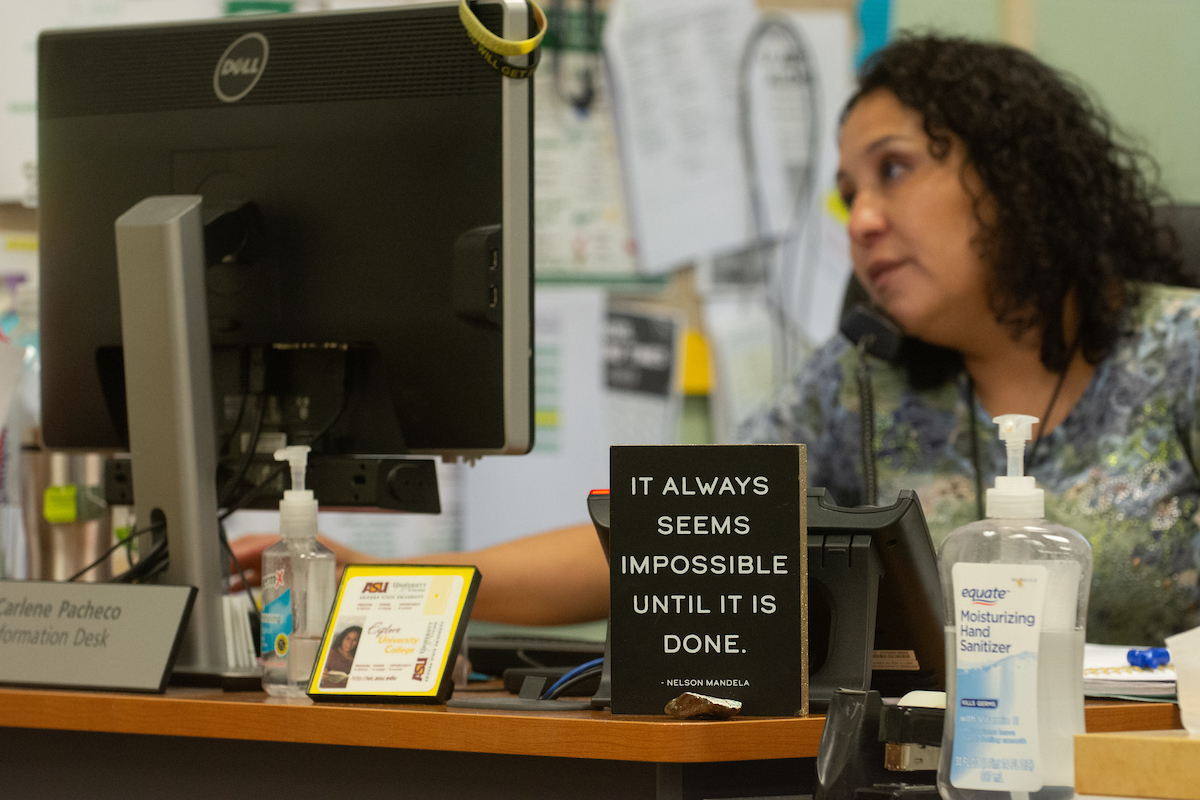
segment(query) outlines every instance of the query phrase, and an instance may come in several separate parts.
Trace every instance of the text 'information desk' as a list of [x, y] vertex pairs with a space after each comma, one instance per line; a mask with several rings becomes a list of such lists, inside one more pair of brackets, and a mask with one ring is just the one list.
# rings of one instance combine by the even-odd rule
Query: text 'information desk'
[[[0, 797], [175, 798], [243, 797], [600, 798], [665, 798], [778, 797], [811, 793], [824, 717], [734, 719], [727, 721], [674, 721], [664, 717], [614, 717], [606, 711], [531, 713], [412, 705], [286, 704], [258, 692], [231, 693], [202, 689], [171, 689], [165, 696], [0, 688]], [[1174, 704], [1088, 701], [1088, 731], [1175, 729], [1181, 724]]]

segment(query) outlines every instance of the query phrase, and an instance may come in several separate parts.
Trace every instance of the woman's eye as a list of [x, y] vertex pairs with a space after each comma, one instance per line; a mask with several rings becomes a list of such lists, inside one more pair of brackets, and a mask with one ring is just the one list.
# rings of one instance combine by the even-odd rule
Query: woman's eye
[[840, 199], [847, 213], [852, 206], [855, 198], [855, 193], [852, 191], [843, 191], [839, 193]]
[[881, 178], [886, 181], [894, 180], [902, 174], [904, 167], [898, 160], [888, 158], [881, 161], [880, 168]]

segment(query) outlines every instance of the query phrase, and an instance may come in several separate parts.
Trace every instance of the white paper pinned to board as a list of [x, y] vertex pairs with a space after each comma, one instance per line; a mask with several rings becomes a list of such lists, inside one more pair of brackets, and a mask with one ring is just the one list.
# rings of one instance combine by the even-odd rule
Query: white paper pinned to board
[[739, 53], [758, 16], [752, 0], [619, 0], [611, 5], [604, 38], [627, 190], [627, 202], [636, 236], [640, 263], [645, 272], [664, 272], [700, 256], [736, 249], [747, 242], [749, 213], [737, 127], [737, 81]]
[[482, 548], [534, 532], [588, 522], [586, 500], [589, 490], [607, 487], [609, 434], [606, 415], [604, 362], [605, 292], [598, 288], [537, 286], [535, 301], [535, 446], [532, 452], [518, 458], [488, 456], [463, 471], [462, 546], [467, 549]]
[[30, 205], [36, 199], [37, 119], [37, 39], [40, 32], [47, 29], [117, 25], [209, 18], [219, 16], [224, 6], [222, 0], [106, 0], [102, 2], [79, 2], [75, 0], [37, 0], [37, 2], [4, 2], [0, 27], [0, 202], [27, 201]]

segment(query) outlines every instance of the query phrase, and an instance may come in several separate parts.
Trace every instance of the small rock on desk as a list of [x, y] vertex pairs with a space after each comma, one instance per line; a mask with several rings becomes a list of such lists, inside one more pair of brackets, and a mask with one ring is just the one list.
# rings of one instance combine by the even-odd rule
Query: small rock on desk
[[673, 718], [682, 719], [690, 719], [704, 717], [709, 717], [719, 719], [727, 719], [737, 714], [740, 710], [742, 705], [740, 701], [723, 698], [719, 698], [690, 692], [686, 692], [668, 702], [665, 708], [665, 713]]

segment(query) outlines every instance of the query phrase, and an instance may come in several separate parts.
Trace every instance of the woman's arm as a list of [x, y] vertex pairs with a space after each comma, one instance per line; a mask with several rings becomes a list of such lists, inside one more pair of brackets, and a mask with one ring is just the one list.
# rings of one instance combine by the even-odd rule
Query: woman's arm
[[[514, 624], [537, 625], [564, 624], [604, 618], [608, 611], [608, 567], [593, 526], [585, 524], [525, 537], [472, 552], [445, 553], [403, 558], [403, 563], [474, 565], [480, 570], [482, 581], [473, 607], [472, 618]], [[260, 580], [262, 551], [279, 540], [276, 535], [254, 534], [235, 539], [230, 545], [251, 582]], [[334, 551], [338, 564], [381, 562], [379, 558], [362, 553], [320, 536], [320, 541]]]
[[607, 616], [609, 595], [608, 566], [594, 528], [587, 524], [559, 529], [518, 539], [473, 552], [430, 555], [405, 560], [415, 563], [436, 564], [440, 563], [471, 564], [480, 570], [482, 579], [472, 613], [474, 619], [529, 625], [565, 624], [599, 619]]

